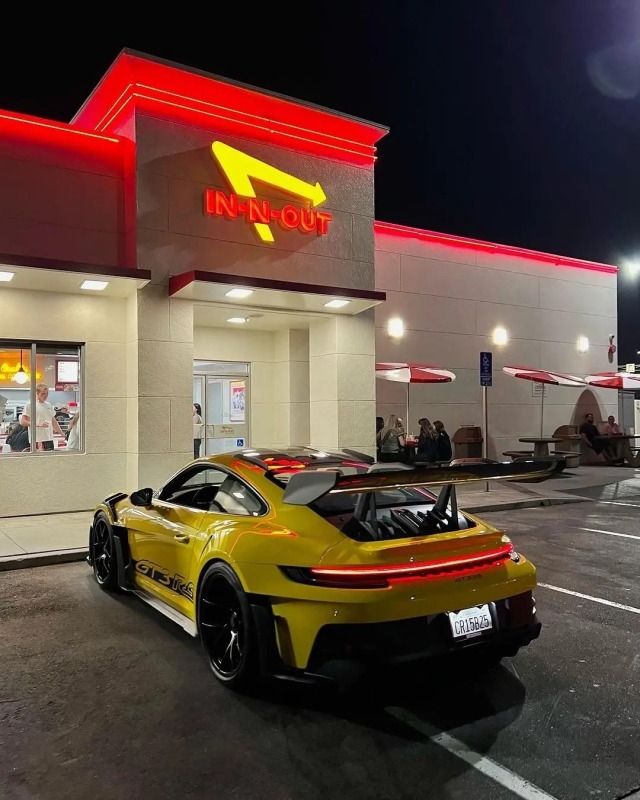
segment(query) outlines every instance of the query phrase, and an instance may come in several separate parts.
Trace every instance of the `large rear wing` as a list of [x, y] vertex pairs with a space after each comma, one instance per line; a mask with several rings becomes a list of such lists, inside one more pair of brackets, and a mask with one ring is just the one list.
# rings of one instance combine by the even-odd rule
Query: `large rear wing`
[[550, 460], [520, 460], [509, 463], [473, 463], [442, 467], [420, 467], [414, 469], [375, 464], [367, 473], [344, 475], [335, 470], [305, 470], [291, 476], [285, 489], [283, 502], [294, 505], [309, 505], [327, 494], [368, 493], [389, 489], [430, 486], [452, 486], [472, 482], [509, 480], [535, 482], [546, 480], [564, 468], [564, 458]]

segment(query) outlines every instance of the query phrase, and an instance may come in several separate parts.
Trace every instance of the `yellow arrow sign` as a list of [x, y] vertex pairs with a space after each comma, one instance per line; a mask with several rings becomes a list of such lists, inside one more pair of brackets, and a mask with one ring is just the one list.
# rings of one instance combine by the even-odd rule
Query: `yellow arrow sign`
[[[244, 153], [220, 141], [214, 141], [211, 146], [212, 154], [232, 188], [238, 195], [253, 198], [257, 196], [251, 180], [256, 180], [308, 201], [315, 207], [326, 201], [326, 196], [319, 182], [311, 184]], [[269, 225], [264, 223], [253, 223], [258, 236], [264, 241], [273, 242], [274, 238]]]

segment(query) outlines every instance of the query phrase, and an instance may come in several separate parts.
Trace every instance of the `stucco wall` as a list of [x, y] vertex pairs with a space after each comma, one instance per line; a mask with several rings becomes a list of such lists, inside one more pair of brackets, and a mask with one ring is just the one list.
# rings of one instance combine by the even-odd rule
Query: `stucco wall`
[[[479, 383], [479, 352], [486, 350], [494, 352], [494, 385], [489, 391], [489, 455], [501, 457], [504, 450], [528, 448], [517, 441], [519, 437], [540, 435], [540, 397], [533, 397], [531, 382], [510, 378], [501, 371], [506, 364], [546, 368], [579, 375], [615, 369], [607, 360], [608, 335], [616, 332], [616, 276], [584, 269], [562, 268], [530, 260], [425, 243], [419, 240], [376, 234], [376, 288], [387, 291], [387, 302], [376, 310], [376, 360], [381, 361], [422, 361], [453, 370], [458, 379], [447, 385], [412, 386], [410, 428], [417, 431], [417, 418], [442, 419], [451, 435], [461, 424], [481, 425], [481, 391]], [[544, 432], [550, 435], [558, 426], [575, 422], [576, 413], [583, 414], [585, 405], [591, 405], [598, 419], [617, 412], [617, 392], [600, 390], [583, 394], [580, 390], [550, 386], [545, 397]], [[377, 380], [377, 410], [385, 417], [392, 412], [405, 416], [405, 386]], [[391, 316], [403, 317], [407, 330], [403, 339], [393, 340], [387, 335], [386, 324]], [[510, 337], [507, 347], [499, 348], [491, 343], [491, 333], [498, 324], [506, 327]], [[576, 343], [579, 335], [589, 337], [590, 349], [586, 354], [577, 353]]]
[[[153, 270], [154, 281], [163, 282], [171, 275], [194, 269], [352, 288], [374, 288], [373, 235], [374, 189], [372, 168], [357, 167], [272, 146], [198, 128], [191, 128], [139, 114], [136, 119], [138, 216], [138, 258], [140, 266]], [[251, 226], [242, 219], [230, 220], [205, 216], [203, 209], [203, 191], [210, 186], [230, 191], [210, 151], [211, 143], [217, 139], [311, 183], [320, 182], [328, 199], [320, 208], [332, 213], [334, 217], [327, 236], [280, 230], [274, 223], [275, 243], [261, 243]], [[260, 185], [260, 198], [272, 198], [278, 207], [292, 200]]]
[[85, 141], [79, 134], [67, 134], [63, 145], [58, 136], [35, 138], [28, 130], [21, 139], [4, 134], [0, 139], [0, 253], [73, 261], [90, 264], [115, 265], [126, 264], [123, 237], [123, 200], [122, 147], [117, 143]]

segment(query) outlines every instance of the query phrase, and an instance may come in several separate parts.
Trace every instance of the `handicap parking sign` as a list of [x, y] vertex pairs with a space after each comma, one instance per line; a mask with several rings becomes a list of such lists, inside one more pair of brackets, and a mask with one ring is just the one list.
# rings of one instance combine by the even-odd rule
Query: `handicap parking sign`
[[243, 438], [237, 438], [236, 441], [236, 447], [239, 448], [244, 448], [245, 446], [245, 439]]

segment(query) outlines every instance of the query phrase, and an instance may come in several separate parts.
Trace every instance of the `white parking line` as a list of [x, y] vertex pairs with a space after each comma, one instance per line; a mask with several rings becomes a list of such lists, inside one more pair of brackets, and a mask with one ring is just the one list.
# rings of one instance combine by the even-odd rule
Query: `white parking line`
[[640, 504], [638, 503], [630, 503], [619, 501], [596, 500], [597, 503], [602, 504], [608, 504], [620, 506], [639, 508]]
[[544, 583], [538, 583], [537, 586], [584, 599], [633, 613], [640, 614], [640, 608], [638, 608], [618, 603], [605, 599], [596, 597]]
[[640, 540], [640, 536], [604, 530], [598, 529], [593, 529], [584, 527], [580, 527], [579, 530], [583, 530], [583, 531], [599, 533], [631, 539]]
[[411, 714], [401, 709], [394, 709], [390, 708], [386, 710], [398, 719], [416, 730], [432, 741], [467, 763], [480, 772], [524, 800], [557, 800], [553, 796], [545, 792], [534, 784], [489, 758], [469, 748], [462, 742], [449, 734], [444, 732], [433, 734], [430, 726]]

